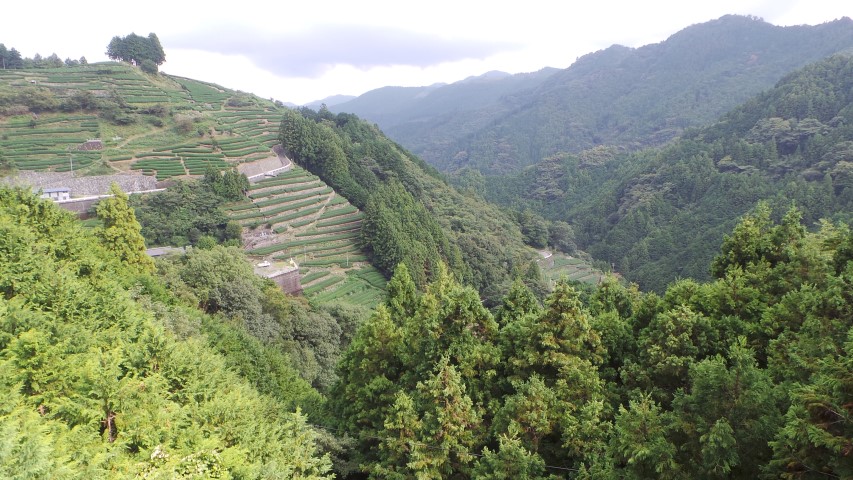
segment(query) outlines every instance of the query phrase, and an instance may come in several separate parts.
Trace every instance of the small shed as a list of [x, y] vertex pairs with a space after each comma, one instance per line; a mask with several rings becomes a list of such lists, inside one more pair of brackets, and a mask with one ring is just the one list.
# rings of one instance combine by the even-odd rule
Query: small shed
[[64, 201], [70, 199], [70, 188], [66, 187], [61, 187], [59, 188], [53, 188], [43, 189], [41, 194], [41, 198], [48, 199], [55, 201]]

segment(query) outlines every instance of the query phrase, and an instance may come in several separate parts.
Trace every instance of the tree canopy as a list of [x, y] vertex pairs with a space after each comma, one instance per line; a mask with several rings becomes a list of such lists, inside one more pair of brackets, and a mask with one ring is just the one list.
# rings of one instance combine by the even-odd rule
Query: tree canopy
[[108, 45], [106, 53], [108, 57], [114, 60], [129, 62], [137, 65], [141, 65], [145, 62], [152, 62], [155, 66], [154, 70], [156, 73], [156, 66], [160, 66], [166, 60], [164, 51], [156, 34], [151, 32], [146, 38], [132, 33], [124, 37], [114, 36]]
[[793, 208], [777, 223], [764, 205], [742, 218], [714, 260], [714, 280], [704, 284], [689, 280], [670, 283], [663, 294], [641, 293], [610, 278], [585, 296], [566, 283], [559, 283], [541, 307], [522, 283], [516, 282], [495, 316], [483, 309], [476, 292], [457, 283], [444, 269], [420, 294], [414, 290], [406, 268], [398, 268], [391, 282], [390, 298], [363, 324], [339, 365], [339, 380], [329, 398], [335, 425], [358, 439], [356, 458], [369, 478], [508, 478], [509, 472], [528, 472], [529, 478], [784, 478], [788, 479], [847, 478], [853, 471], [848, 453], [851, 428], [850, 352], [853, 326], [851, 233], [846, 226], [824, 223], [819, 232], [809, 233], [800, 225], [800, 212]]
[[[317, 401], [318, 394], [295, 375], [288, 362], [240, 333], [240, 329], [208, 316], [182, 302], [162, 281], [110, 251], [112, 243], [102, 244], [69, 213], [27, 191], [0, 189], [0, 401], [0, 476], [7, 478], [293, 478], [316, 479], [331, 478], [329, 458], [318, 451], [318, 434], [296, 406]], [[260, 371], [248, 376], [242, 354], [276, 374], [277, 378]], [[131, 217], [116, 215], [129, 223]]]

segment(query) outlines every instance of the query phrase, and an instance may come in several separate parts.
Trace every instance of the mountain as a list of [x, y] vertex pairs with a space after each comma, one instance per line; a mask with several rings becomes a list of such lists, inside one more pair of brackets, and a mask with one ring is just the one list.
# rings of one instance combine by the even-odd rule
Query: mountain
[[597, 258], [614, 263], [615, 269], [645, 289], [660, 290], [675, 278], [708, 279], [707, 267], [726, 233], [733, 228], [738, 218], [754, 208], [758, 202], [766, 202], [779, 216], [793, 204], [800, 210], [804, 224], [810, 227], [823, 218], [850, 223], [853, 215], [853, 55], [838, 54], [789, 74], [773, 88], [751, 99], [708, 127], [690, 130], [667, 146], [626, 153], [611, 147], [598, 147], [575, 154], [564, 153], [552, 156], [514, 175], [484, 176], [472, 171], [458, 180], [462, 186], [478, 186], [487, 199], [520, 209], [530, 208], [550, 219], [567, 221], [574, 226], [579, 246]]
[[[379, 102], [375, 91], [338, 106], [336, 111], [350, 111], [377, 123], [384, 132], [438, 169], [452, 172], [469, 166], [486, 173], [511, 172], [559, 152], [577, 152], [599, 145], [614, 145], [633, 150], [646, 146], [663, 144], [688, 128], [709, 123], [752, 96], [770, 87], [788, 72], [839, 51], [853, 47], [853, 20], [846, 18], [814, 26], [777, 27], [754, 17], [728, 15], [708, 22], [687, 27], [660, 43], [632, 48], [617, 45], [583, 56], [565, 70], [534, 73], [529, 82], [481, 96], [482, 102], [458, 101], [436, 109], [437, 93], [445, 91], [472, 92], [485, 87], [459, 83], [433, 91], [410, 89], [409, 94], [424, 94], [423, 103], [398, 98], [395, 104]], [[494, 85], [509, 85], [511, 77], [497, 80]]]
[[[329, 107], [347, 102], [356, 98], [356, 96], [348, 95], [333, 95], [323, 99], [314, 101], [304, 105], [304, 106], [315, 110], [320, 108], [324, 104]], [[294, 107], [296, 106], [291, 104], [290, 107]]]
[[[438, 84], [422, 87], [385, 87], [370, 91], [348, 102], [329, 107], [331, 111], [353, 113], [380, 126], [384, 133], [402, 144], [408, 149], [419, 154], [434, 144], [444, 144], [453, 140], [460, 130], [465, 131], [486, 126], [481, 121], [493, 117], [498, 117], [509, 112], [500, 99], [517, 96], [521, 92], [536, 88], [559, 70], [552, 68], [545, 68], [537, 72], [512, 75], [501, 72], [490, 72], [450, 84]], [[491, 117], [482, 114], [472, 117], [470, 112], [490, 112]]]

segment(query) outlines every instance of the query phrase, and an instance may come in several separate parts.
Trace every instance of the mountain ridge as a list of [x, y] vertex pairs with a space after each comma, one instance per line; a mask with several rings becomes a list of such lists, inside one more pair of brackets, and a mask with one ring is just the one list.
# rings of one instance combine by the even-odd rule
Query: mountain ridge
[[616, 45], [584, 55], [568, 68], [555, 71], [540, 83], [511, 90], [476, 108], [463, 109], [458, 105], [427, 116], [411, 109], [417, 105], [406, 103], [407, 117], [369, 106], [370, 93], [336, 107], [336, 111], [349, 111], [378, 124], [386, 134], [437, 168], [452, 172], [469, 166], [488, 174], [513, 171], [561, 151], [576, 152], [598, 145], [615, 145], [633, 149], [665, 143], [687, 128], [710, 122], [753, 95], [773, 86], [783, 75], [808, 63], [853, 46], [853, 21], [848, 17], [812, 26], [776, 26], [752, 16], [727, 15], [708, 22], [688, 26], [661, 42], [634, 48]]

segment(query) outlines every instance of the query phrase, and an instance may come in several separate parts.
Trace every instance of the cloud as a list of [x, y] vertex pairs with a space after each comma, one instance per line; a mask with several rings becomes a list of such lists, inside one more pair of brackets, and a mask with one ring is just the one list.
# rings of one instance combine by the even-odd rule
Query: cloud
[[230, 26], [164, 38], [163, 44], [170, 48], [190, 49], [206, 51], [228, 55], [240, 55], [249, 58], [259, 67], [279, 75], [290, 77], [316, 78], [336, 65], [349, 65], [362, 70], [383, 66], [403, 66], [426, 67], [442, 63], [471, 59], [482, 59], [497, 53], [515, 49], [521, 47], [512, 43], [471, 40], [453, 40], [430, 34], [411, 32], [396, 28], [347, 25], [328, 25], [301, 32], [270, 33], [240, 26]]

